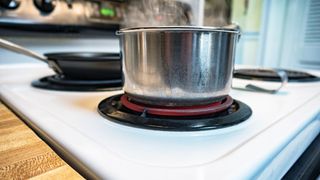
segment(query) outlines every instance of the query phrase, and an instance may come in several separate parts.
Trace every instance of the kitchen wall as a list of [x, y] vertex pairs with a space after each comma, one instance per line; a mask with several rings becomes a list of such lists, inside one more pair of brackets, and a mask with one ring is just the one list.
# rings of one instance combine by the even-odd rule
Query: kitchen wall
[[255, 65], [265, 67], [280, 67], [292, 69], [304, 68], [313, 69], [320, 69], [320, 13], [320, 1], [316, 0], [232, 0], [232, 21], [237, 22], [241, 25], [243, 33], [238, 48], [236, 59], [236, 64], [244, 64]]
[[284, 0], [280, 1], [276, 0], [269, 0], [266, 6], [266, 11], [269, 15], [264, 24], [265, 33], [263, 41], [264, 51], [261, 57], [261, 65], [274, 67], [297, 68], [304, 68], [320, 70], [320, 4], [320, 0]]
[[259, 58], [261, 38], [262, 37], [261, 32], [262, 19], [264, 7], [264, 0], [205, 0], [205, 6], [204, 25], [209, 26], [222, 26], [228, 23], [233, 22], [238, 24], [241, 28], [242, 33], [241, 38], [238, 44], [236, 56], [235, 61], [236, 64], [246, 64], [257, 65], [259, 62]]
[[264, 0], [232, 0], [232, 11], [231, 20], [239, 24], [241, 28], [242, 32], [241, 39], [238, 45], [238, 49], [237, 53], [236, 60], [235, 59], [236, 64], [249, 64], [254, 65], [258, 64], [258, 55], [260, 46], [261, 36], [261, 21], [262, 17], [263, 7]]

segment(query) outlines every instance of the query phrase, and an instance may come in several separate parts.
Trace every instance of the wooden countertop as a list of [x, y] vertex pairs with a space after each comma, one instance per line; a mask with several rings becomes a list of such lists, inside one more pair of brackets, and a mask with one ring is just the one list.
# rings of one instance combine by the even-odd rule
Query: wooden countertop
[[37, 179], [85, 179], [80, 175], [65, 162], [40, 138], [21, 120], [16, 116], [0, 101], [0, 179], [28, 179], [26, 178]]

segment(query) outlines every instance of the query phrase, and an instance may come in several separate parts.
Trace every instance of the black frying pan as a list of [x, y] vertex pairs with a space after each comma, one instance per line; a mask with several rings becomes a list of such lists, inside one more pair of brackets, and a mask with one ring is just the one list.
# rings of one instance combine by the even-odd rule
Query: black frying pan
[[47, 63], [57, 74], [62, 75], [69, 79], [90, 80], [102, 80], [117, 79], [121, 78], [121, 68], [120, 55], [116, 53], [102, 53], [80, 52], [75, 52], [53, 53], [49, 53], [42, 55], [36, 53], [20, 46], [0, 38], [0, 46], [6, 49], [17, 53], [26, 55], [37, 59]]

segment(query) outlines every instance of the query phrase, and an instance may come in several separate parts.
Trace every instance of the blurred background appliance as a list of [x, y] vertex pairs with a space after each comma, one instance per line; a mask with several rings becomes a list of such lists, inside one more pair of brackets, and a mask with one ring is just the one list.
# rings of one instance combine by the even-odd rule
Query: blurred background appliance
[[[71, 52], [119, 52], [118, 40], [114, 33], [119, 27], [123, 14], [123, 10], [125, 5], [125, 1], [95, 1], [73, 0], [0, 0], [0, 36], [3, 38], [19, 44], [40, 53], [73, 51]], [[0, 49], [1, 58], [0, 63], [20, 63], [25, 62], [40, 63], [32, 58], [27, 58], [2, 49]]]
[[[303, 68], [320, 69], [320, 43], [319, 39], [320, 29], [320, 3], [316, 0], [298, 0], [294, 1], [286, 0], [280, 1], [272, 0], [178, 0], [188, 5], [187, 10], [192, 12], [191, 25], [218, 25], [227, 22], [236, 22], [242, 27], [242, 37], [236, 55], [236, 64], [244, 64], [268, 67], [277, 67], [298, 69]], [[119, 52], [119, 45], [118, 40], [114, 33], [119, 26], [127, 5], [133, 1], [127, 0], [6, 0], [0, 0], [0, 36], [41, 53], [56, 51], [86, 51]], [[0, 50], [1, 56], [0, 63], [23, 62], [28, 61], [37, 62]]]
[[[0, 37], [19, 44], [40, 53], [73, 51], [71, 52], [81, 52], [85, 51], [119, 53], [119, 41], [114, 32], [119, 29], [128, 5], [130, 5], [130, 0], [0, 0]], [[190, 23], [197, 25], [201, 25], [203, 16], [203, 0], [198, 1], [188, 0], [180, 0], [183, 4], [185, 12], [190, 15]], [[28, 58], [0, 49], [0, 63], [16, 63], [25, 62], [40, 63], [31, 58]]]
[[125, 3], [122, 1], [95, 1], [73, 0], [0, 0], [1, 9], [0, 14], [1, 16], [0, 21], [1, 27], [6, 27], [15, 28], [23, 30], [28, 30], [49, 31], [53, 32], [62, 31], [68, 32], [69, 31], [78, 32], [85, 29], [103, 29], [108, 30], [117, 29], [122, 18]]

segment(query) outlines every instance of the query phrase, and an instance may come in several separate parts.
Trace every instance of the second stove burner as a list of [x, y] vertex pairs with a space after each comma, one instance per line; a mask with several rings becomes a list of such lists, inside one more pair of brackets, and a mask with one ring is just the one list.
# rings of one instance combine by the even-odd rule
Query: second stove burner
[[[267, 69], [257, 69], [251, 68], [253, 69], [239, 69], [235, 70], [234, 75], [233, 73], [234, 78], [244, 79], [253, 80], [269, 81], [273, 81], [277, 82], [281, 81], [280, 77], [274, 72]], [[284, 70], [286, 73], [288, 77], [288, 81], [291, 82], [311, 82], [320, 81], [320, 77], [318, 77], [308, 73], [300, 71], [288, 70]]]
[[124, 106], [120, 100], [120, 99], [123, 94], [119, 94], [105, 99], [99, 103], [98, 108], [98, 112], [104, 117], [109, 120], [122, 124], [135, 127], [149, 129], [157, 130], [176, 131], [189, 131], [208, 130], [222, 128], [234, 125], [243, 122], [251, 116], [252, 112], [251, 108], [245, 104], [239, 101], [234, 100], [231, 106], [225, 110], [207, 115], [197, 116], [184, 116], [180, 117], [172, 116], [158, 116], [149, 114], [144, 112], [140, 113], [129, 109]]
[[51, 75], [53, 76], [48, 76], [32, 82], [32, 86], [39, 88], [50, 90], [74, 91], [103, 91], [120, 90], [122, 87], [122, 81], [121, 79], [109, 80], [74, 80], [60, 77], [56, 75]]

